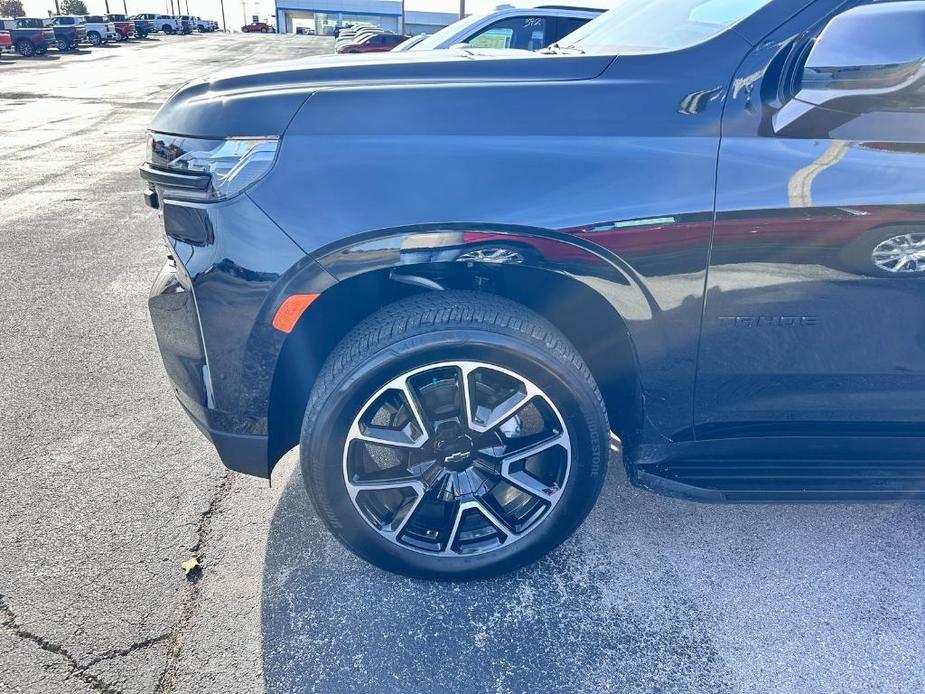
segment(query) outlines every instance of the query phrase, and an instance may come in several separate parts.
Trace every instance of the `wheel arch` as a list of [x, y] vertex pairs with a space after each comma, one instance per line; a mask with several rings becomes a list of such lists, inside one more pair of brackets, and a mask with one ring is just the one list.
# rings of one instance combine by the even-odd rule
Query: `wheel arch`
[[[587, 363], [602, 392], [612, 428], [626, 441], [639, 429], [644, 414], [638, 361], [626, 313], [649, 313], [647, 294], [613, 264], [579, 245], [569, 248], [565, 265], [550, 261], [550, 255], [564, 241], [546, 237], [540, 250], [518, 265], [460, 262], [451, 259], [474, 247], [483, 247], [490, 243], [538, 246], [535, 236], [499, 233], [499, 229], [485, 232], [466, 231], [463, 244], [441, 244], [440, 232], [427, 234], [418, 229], [413, 233], [369, 237], [315, 254], [320, 264], [340, 281], [323, 291], [302, 316], [283, 343], [274, 370], [268, 402], [268, 451], [270, 467], [298, 442], [304, 410], [317, 374], [328, 355], [356, 324], [383, 307], [416, 293], [446, 289], [473, 289], [509, 298], [543, 316], [566, 335]], [[592, 274], [582, 275], [576, 271], [582, 267]]]

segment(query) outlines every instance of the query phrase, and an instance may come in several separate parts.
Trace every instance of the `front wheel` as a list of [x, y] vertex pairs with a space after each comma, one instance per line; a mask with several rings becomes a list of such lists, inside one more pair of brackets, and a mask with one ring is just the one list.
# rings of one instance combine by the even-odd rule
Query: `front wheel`
[[334, 534], [354, 553], [385, 569], [421, 578], [459, 580], [496, 575], [535, 561], [567, 539], [588, 515], [605, 479], [609, 452], [607, 416], [598, 388], [578, 352], [554, 326], [522, 306], [491, 295], [450, 291], [415, 296], [384, 308], [356, 327], [331, 354], [317, 379], [304, 417], [301, 446], [302, 473], [317, 511]]
[[102, 38], [100, 34], [94, 31], [87, 34], [87, 38], [91, 45], [96, 46], [100, 46], [102, 43]]
[[70, 47], [68, 41], [64, 39], [58, 39], [56, 43], [57, 45], [57, 49], [62, 52], [68, 51]]
[[24, 57], [32, 57], [35, 53], [35, 48], [33, 44], [26, 39], [20, 39], [16, 44], [16, 49], [19, 54]]

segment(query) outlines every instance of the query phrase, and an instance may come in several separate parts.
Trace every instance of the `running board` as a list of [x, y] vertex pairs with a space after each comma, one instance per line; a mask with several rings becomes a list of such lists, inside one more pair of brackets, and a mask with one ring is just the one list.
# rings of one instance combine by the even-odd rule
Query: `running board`
[[[877, 452], [890, 457], [874, 457], [869, 440], [848, 449], [843, 457], [834, 455], [830, 447], [823, 456], [817, 446], [809, 455], [797, 457], [760, 457], [730, 456], [731, 450], [719, 450], [713, 455], [695, 455], [642, 462], [630, 466], [630, 477], [636, 485], [664, 495], [704, 502], [723, 503], [793, 502], [806, 503], [847, 502], [878, 502], [925, 499], [925, 451], [919, 452], [920, 440], [907, 440], [899, 448], [888, 446]], [[695, 445], [682, 448], [686, 453], [704, 453], [704, 446]], [[773, 455], [775, 445], [750, 449]]]

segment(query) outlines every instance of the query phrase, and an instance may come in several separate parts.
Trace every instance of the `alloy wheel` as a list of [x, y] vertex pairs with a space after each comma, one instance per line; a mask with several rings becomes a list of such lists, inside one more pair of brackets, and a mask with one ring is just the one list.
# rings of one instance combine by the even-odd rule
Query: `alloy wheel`
[[915, 273], [925, 270], [925, 232], [901, 234], [882, 241], [873, 249], [871, 259], [874, 264], [882, 270], [893, 273]]
[[482, 362], [444, 362], [413, 370], [389, 382], [363, 404], [348, 433], [343, 456], [343, 479], [354, 508], [371, 527], [391, 542], [410, 550], [432, 555], [467, 556], [503, 549], [522, 539], [547, 519], [567, 484], [572, 453], [567, 428], [553, 401], [531, 381], [506, 369]]

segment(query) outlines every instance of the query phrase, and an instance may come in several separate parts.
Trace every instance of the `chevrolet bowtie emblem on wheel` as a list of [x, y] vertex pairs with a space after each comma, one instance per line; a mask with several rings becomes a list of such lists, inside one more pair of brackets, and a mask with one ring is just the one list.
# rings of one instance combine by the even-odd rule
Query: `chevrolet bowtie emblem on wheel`
[[448, 456], [443, 460], [447, 464], [453, 464], [458, 463], [464, 461], [470, 457], [470, 451], [459, 451]]

